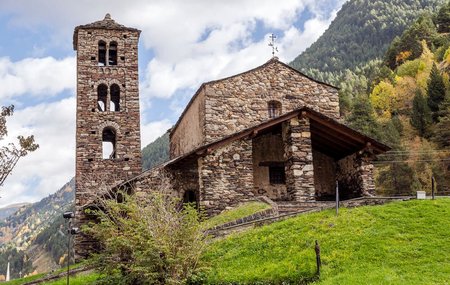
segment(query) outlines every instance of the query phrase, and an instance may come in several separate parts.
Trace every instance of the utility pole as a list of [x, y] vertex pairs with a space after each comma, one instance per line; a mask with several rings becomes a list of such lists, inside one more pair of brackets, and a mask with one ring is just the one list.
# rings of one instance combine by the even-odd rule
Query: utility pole
[[339, 184], [337, 180], [336, 182], [336, 216], [338, 216], [339, 212]]

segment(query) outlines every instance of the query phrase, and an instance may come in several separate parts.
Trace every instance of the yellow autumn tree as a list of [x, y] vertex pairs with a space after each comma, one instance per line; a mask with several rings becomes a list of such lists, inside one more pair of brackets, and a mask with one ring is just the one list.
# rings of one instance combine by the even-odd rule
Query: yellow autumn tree
[[385, 81], [381, 81], [380, 83], [375, 86], [372, 92], [369, 97], [372, 105], [380, 120], [385, 121], [389, 120], [391, 118], [391, 114], [393, 110], [393, 102], [395, 98], [395, 90], [394, 86], [390, 83]]

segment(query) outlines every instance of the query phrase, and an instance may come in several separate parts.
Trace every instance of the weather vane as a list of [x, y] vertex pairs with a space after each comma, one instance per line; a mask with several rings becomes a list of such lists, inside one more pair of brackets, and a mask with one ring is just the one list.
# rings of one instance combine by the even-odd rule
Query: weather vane
[[278, 52], [278, 49], [276, 45], [275, 47], [275, 39], [277, 38], [273, 33], [269, 36], [270, 40], [270, 41], [268, 45], [269, 46], [272, 48], [272, 56], [275, 57], [275, 52]]

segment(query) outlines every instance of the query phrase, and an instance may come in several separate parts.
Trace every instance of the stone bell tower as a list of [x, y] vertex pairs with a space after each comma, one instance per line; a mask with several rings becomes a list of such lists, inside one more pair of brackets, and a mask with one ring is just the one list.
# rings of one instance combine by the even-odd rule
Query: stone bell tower
[[[73, 44], [74, 49], [77, 53], [77, 101], [76, 124], [76, 196], [75, 226], [79, 227], [90, 221], [84, 210], [92, 204], [101, 189], [112, 187], [124, 181], [141, 173], [140, 117], [139, 104], [138, 75], [138, 42], [140, 33], [138, 29], [126, 27], [115, 22], [108, 13], [104, 19], [90, 24], [78, 26], [74, 29]], [[93, 244], [87, 236], [80, 234], [75, 237], [75, 252], [78, 257], [86, 257]]]

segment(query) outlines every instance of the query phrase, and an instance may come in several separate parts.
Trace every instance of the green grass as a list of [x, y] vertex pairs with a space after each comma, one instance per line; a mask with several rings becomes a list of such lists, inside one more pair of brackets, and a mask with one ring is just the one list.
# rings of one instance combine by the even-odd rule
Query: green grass
[[7, 282], [1, 282], [2, 285], [19, 285], [39, 279], [45, 276], [47, 274], [43, 273], [42, 274], [38, 274], [31, 276], [19, 279], [15, 279]]
[[225, 238], [211, 244], [203, 259], [203, 266], [209, 267], [206, 278], [210, 284], [224, 283], [251, 284], [258, 282], [277, 284], [286, 281], [297, 284], [303, 279], [314, 276], [315, 265], [314, 240], [318, 240], [321, 246], [322, 266], [321, 278], [313, 284], [450, 284], [450, 199], [421, 201], [395, 202], [381, 206], [372, 206], [341, 210], [338, 218], [332, 210], [304, 215]]
[[[101, 274], [95, 272], [91, 272], [86, 274], [82, 273], [78, 274], [77, 275], [73, 277], [71, 275], [70, 280], [70, 284], [73, 285], [84, 285], [95, 284], [95, 281], [99, 280], [101, 278]], [[58, 280], [51, 282], [46, 283], [46, 285], [66, 285], [66, 277], [65, 277]]]
[[220, 214], [209, 219], [204, 222], [206, 227], [210, 228], [230, 222], [234, 221], [240, 218], [246, 217], [261, 211], [271, 208], [271, 205], [261, 202], [249, 202], [241, 205], [235, 208], [225, 211]]
[[[18, 279], [15, 279], [8, 282], [0, 282], [3, 285], [20, 285], [43, 278], [50, 273], [41, 273], [35, 275]], [[76, 269], [82, 266], [86, 265], [86, 262], [79, 262], [81, 263], [74, 264], [70, 266], [70, 270]], [[67, 271], [67, 267], [65, 267], [57, 270], [52, 273], [52, 274], [56, 274]], [[64, 277], [64, 280], [66, 280], [66, 277]], [[72, 280], [72, 279], [73, 278], [69, 279]]]

